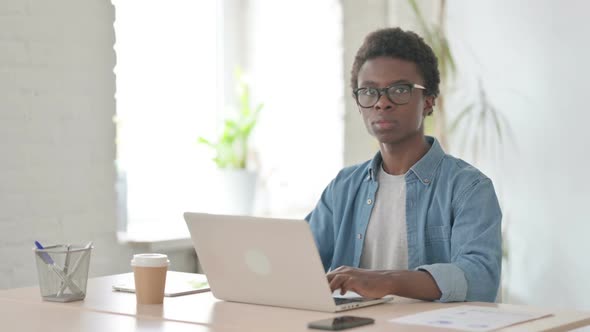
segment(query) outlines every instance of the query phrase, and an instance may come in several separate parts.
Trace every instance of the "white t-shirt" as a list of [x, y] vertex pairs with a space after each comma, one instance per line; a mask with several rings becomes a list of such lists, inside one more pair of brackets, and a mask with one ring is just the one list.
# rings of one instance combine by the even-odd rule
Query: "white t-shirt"
[[405, 175], [391, 175], [385, 172], [381, 166], [377, 174], [377, 179], [379, 186], [376, 196], [365, 237], [363, 250], [360, 261], [360, 267], [365, 269], [386, 270], [404, 270], [408, 269], [408, 255], [407, 238], [406, 215], [406, 190]]

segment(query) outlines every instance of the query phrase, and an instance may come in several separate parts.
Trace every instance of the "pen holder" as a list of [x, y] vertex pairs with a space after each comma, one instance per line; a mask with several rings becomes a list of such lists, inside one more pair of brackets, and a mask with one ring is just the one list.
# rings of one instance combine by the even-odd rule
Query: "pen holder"
[[44, 300], [58, 302], [70, 302], [84, 299], [86, 294], [86, 289], [91, 251], [93, 247], [90, 245], [85, 246], [67, 245], [54, 245], [42, 249], [34, 248], [41, 295]]

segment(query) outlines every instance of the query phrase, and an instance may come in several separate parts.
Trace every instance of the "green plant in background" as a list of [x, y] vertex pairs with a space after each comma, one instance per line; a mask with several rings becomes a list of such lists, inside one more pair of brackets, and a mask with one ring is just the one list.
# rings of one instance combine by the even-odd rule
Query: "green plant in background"
[[[514, 137], [508, 121], [496, 107], [491, 102], [479, 76], [478, 77], [477, 95], [474, 101], [467, 103], [447, 125], [448, 114], [445, 109], [444, 98], [453, 92], [449, 87], [455, 78], [457, 67], [449, 42], [444, 29], [446, 13], [446, 0], [441, 0], [439, 14], [436, 23], [427, 23], [416, 0], [408, 0], [417, 20], [425, 40], [432, 48], [438, 59], [441, 80], [440, 89], [442, 94], [438, 97], [437, 107], [434, 117], [427, 118], [426, 131], [437, 136], [442, 145], [447, 147], [449, 136], [454, 135], [459, 146], [458, 152], [470, 154], [474, 163], [484, 154], [494, 159], [502, 156], [500, 147], [505, 143], [506, 135], [510, 144], [515, 145]], [[509, 222], [508, 213], [504, 212], [502, 236], [503, 240], [502, 247], [502, 256], [506, 263], [506, 271], [509, 267], [510, 250], [507, 235]]]
[[457, 67], [448, 39], [445, 32], [446, 0], [440, 0], [440, 10], [436, 23], [427, 22], [416, 0], [408, 0], [423, 34], [425, 40], [432, 48], [438, 59], [441, 79], [440, 89], [442, 94], [437, 98], [437, 104], [435, 116], [427, 119], [426, 131], [437, 136], [443, 146], [448, 147], [448, 138], [452, 135], [456, 136], [460, 142], [459, 153], [470, 153], [475, 162], [482, 153], [494, 153], [500, 151], [497, 147], [503, 144], [505, 136], [512, 138], [511, 130], [508, 122], [499, 111], [491, 102], [482, 83], [482, 79], [478, 76], [478, 93], [476, 99], [464, 106], [448, 125], [448, 114], [445, 108], [445, 98], [452, 92], [449, 87], [455, 78]]
[[213, 160], [219, 168], [224, 168], [245, 169], [247, 165], [247, 158], [249, 147], [249, 139], [251, 134], [257, 123], [259, 113], [263, 107], [263, 104], [252, 105], [249, 85], [244, 81], [243, 74], [239, 68], [235, 73], [237, 85], [238, 103], [237, 113], [234, 117], [226, 118], [223, 124], [223, 128], [217, 141], [213, 142], [203, 137], [198, 137], [198, 143], [204, 144], [215, 150], [215, 156]]
[[441, 79], [440, 88], [441, 93], [437, 98], [437, 109], [433, 117], [428, 117], [426, 121], [426, 132], [435, 134], [442, 145], [446, 148], [448, 139], [446, 121], [447, 115], [445, 111], [445, 97], [444, 93], [449, 85], [448, 83], [453, 79], [456, 72], [456, 67], [453, 55], [450, 48], [449, 43], [444, 30], [445, 14], [446, 5], [445, 0], [441, 0], [441, 7], [436, 25], [427, 22], [420, 8], [415, 0], [408, 0], [409, 3], [416, 17], [418, 23], [423, 33], [423, 37], [429, 46], [430, 45], [438, 60], [438, 65]]

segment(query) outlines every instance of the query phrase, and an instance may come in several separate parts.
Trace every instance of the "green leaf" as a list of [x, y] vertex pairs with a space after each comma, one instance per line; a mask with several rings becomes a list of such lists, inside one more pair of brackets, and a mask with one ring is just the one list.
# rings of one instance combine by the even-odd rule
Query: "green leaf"
[[456, 74], [456, 64], [453, 56], [447, 39], [443, 37], [442, 42], [442, 46], [441, 53], [444, 54], [445, 64], [450, 70], [448, 73], [452, 75]]
[[198, 137], [197, 142], [203, 144], [213, 147], [214, 147], [214, 144], [212, 143], [208, 140], [202, 137]]
[[493, 122], [495, 126], [497, 136], [500, 144], [503, 142], [503, 132], [502, 125], [500, 121], [499, 116], [497, 109], [490, 105], [490, 110], [493, 120]]
[[243, 126], [242, 130], [243, 134], [243, 136], [246, 140], [248, 138], [252, 130], [256, 124], [256, 120], [253, 120]]
[[213, 161], [221, 168], [226, 168], [230, 167], [237, 168], [246, 168], [246, 162], [248, 150], [248, 139], [257, 123], [259, 114], [264, 104], [259, 104], [253, 109], [250, 91], [250, 88], [243, 78], [243, 74], [240, 68], [236, 68], [234, 72], [236, 80], [237, 106], [237, 110], [233, 116], [224, 118], [223, 127], [218, 139], [217, 143], [213, 143], [199, 136], [198, 142], [205, 144], [215, 149], [216, 155]]
[[253, 117], [256, 118], [258, 117], [258, 115], [264, 106], [265, 105], [261, 103], [259, 104], [258, 104], [254, 112]]
[[[478, 128], [476, 128], [476, 131], [479, 127], [480, 135], [477, 134], [479, 133], [474, 134], [481, 137], [480, 144], [481, 149], [485, 149], [487, 141], [487, 123], [489, 123], [485, 120], [489, 117], [487, 116], [489, 112], [489, 111], [485, 104], [481, 109], [479, 117]], [[480, 149], [476, 149], [476, 155], [475, 159], [477, 159], [477, 155], [479, 155], [479, 153]]]
[[469, 115], [473, 109], [475, 105], [471, 103], [462, 110], [452, 123], [450, 127], [449, 126], [449, 130], [452, 134], [456, 130], [465, 117]]
[[409, 2], [413, 10], [413, 11], [417, 18], [421, 28], [425, 34], [425, 38], [430, 45], [432, 45], [434, 40], [433, 35], [431, 31], [429, 26], [424, 18], [420, 9], [416, 1], [417, 0], [409, 0]]

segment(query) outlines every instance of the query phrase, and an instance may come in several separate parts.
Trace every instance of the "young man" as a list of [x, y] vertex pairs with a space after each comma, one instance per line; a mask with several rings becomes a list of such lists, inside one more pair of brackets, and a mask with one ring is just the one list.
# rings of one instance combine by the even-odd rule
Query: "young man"
[[324, 191], [316, 207], [306, 218], [310, 225], [332, 290], [354, 291], [366, 297], [380, 297], [389, 294], [425, 300], [454, 301], [494, 301], [498, 290], [501, 267], [501, 212], [491, 180], [471, 165], [444, 152], [436, 139], [424, 135], [424, 118], [432, 114], [440, 80], [436, 58], [431, 48], [415, 33], [397, 28], [377, 30], [368, 35], [356, 55], [352, 70], [351, 88], [368, 132], [379, 141], [379, 151], [372, 160], [341, 170]]

